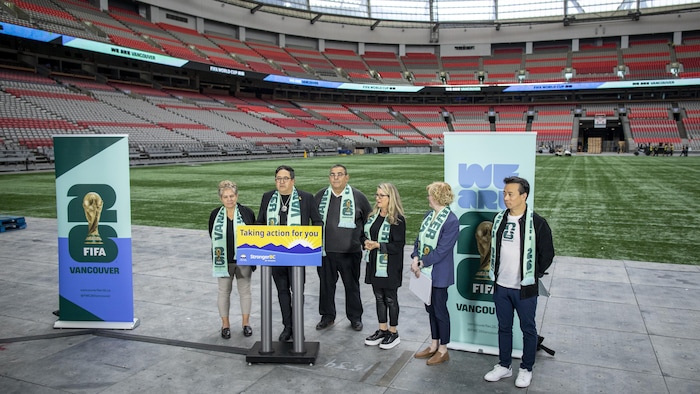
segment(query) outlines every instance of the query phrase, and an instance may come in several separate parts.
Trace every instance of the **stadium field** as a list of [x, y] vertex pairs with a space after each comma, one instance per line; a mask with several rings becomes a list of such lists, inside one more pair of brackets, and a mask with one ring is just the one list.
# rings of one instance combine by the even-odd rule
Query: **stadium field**
[[[551, 224], [557, 255], [700, 265], [700, 197], [700, 157], [654, 157], [623, 155], [580, 155], [569, 157], [542, 155], [537, 157], [536, 172], [535, 209]], [[239, 184], [239, 201], [253, 209], [257, 215], [261, 193], [274, 188], [274, 169], [283, 163], [295, 168], [297, 188], [314, 193], [327, 185], [330, 165], [340, 163], [348, 166], [351, 184], [372, 197], [379, 182], [393, 182], [400, 192], [407, 217], [407, 241], [413, 242], [423, 215], [428, 209], [425, 186], [433, 181], [443, 179], [443, 156], [439, 154], [402, 155], [398, 154], [382, 154], [265, 160], [202, 164], [187, 164], [131, 168], [131, 196], [132, 224], [197, 229], [206, 229], [209, 211], [218, 205], [217, 183], [226, 178]], [[54, 173], [11, 173], [0, 175], [0, 213], [31, 217], [56, 218]]]

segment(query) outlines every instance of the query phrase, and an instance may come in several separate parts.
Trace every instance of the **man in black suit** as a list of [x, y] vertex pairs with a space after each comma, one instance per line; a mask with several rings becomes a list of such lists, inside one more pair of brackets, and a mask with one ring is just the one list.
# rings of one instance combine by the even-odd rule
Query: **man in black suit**
[[[323, 222], [312, 194], [296, 189], [294, 168], [283, 165], [277, 168], [275, 172], [275, 179], [276, 189], [265, 193], [262, 197], [260, 208], [256, 223], [264, 225], [285, 225], [289, 226], [300, 225], [311, 225], [322, 226]], [[289, 341], [292, 337], [292, 299], [291, 288], [293, 267], [272, 267], [272, 274], [277, 290], [284, 328], [279, 337], [279, 342]], [[304, 292], [303, 286], [298, 291]]]

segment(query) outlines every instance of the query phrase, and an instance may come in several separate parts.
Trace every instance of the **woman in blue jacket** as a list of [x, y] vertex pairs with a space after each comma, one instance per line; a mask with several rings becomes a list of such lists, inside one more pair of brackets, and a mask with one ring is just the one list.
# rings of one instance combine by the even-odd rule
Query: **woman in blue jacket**
[[411, 271], [418, 277], [422, 275], [428, 275], [432, 280], [431, 301], [430, 305], [426, 305], [430, 323], [432, 341], [429, 347], [415, 354], [414, 358], [427, 359], [426, 365], [432, 365], [439, 364], [449, 360], [447, 345], [450, 340], [450, 319], [447, 307], [448, 287], [454, 283], [454, 260], [453, 249], [458, 238], [459, 230], [459, 220], [449, 207], [454, 199], [454, 195], [449, 184], [442, 182], [434, 182], [427, 186], [429, 206], [433, 209], [425, 215], [415, 242], [412, 257]]

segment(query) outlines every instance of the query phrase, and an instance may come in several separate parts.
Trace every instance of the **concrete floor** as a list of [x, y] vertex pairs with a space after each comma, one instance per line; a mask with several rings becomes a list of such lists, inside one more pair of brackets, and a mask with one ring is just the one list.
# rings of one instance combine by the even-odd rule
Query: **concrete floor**
[[[388, 351], [364, 345], [364, 338], [377, 329], [373, 295], [369, 286], [362, 284], [362, 297], [365, 307], [363, 332], [353, 331], [344, 315], [342, 281], [337, 292], [338, 319], [332, 328], [317, 332], [318, 278], [314, 268], [307, 269], [304, 316], [306, 341], [320, 343], [315, 365], [267, 363], [247, 365], [246, 354], [260, 338], [260, 269], [253, 279], [252, 338], [241, 334], [237, 294], [232, 295], [232, 339], [220, 338], [220, 320], [216, 305], [217, 286], [209, 265], [209, 238], [205, 231], [132, 226], [133, 252], [134, 309], [140, 325], [132, 330], [54, 329], [54, 310], [58, 309], [57, 232], [56, 219], [27, 218], [28, 228], [0, 233], [0, 393], [121, 393], [144, 392], [192, 393], [316, 393], [339, 392], [368, 393], [500, 393], [517, 392], [546, 393], [700, 393], [700, 267], [640, 262], [557, 257], [546, 278], [552, 297], [539, 299], [538, 330], [556, 356], [539, 351], [530, 388], [517, 389], [512, 377], [492, 384], [482, 379], [497, 361], [496, 356], [451, 350], [449, 362], [432, 367], [412, 356], [431, 341], [424, 305], [405, 286], [400, 289], [400, 345]], [[281, 327], [276, 295], [273, 289], [272, 332], [275, 341]]]

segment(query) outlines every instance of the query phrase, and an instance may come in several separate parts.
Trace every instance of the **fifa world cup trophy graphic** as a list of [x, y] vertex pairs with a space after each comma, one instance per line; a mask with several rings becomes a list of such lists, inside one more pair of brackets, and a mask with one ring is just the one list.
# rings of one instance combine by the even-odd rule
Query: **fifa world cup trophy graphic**
[[99, 222], [103, 205], [103, 201], [99, 194], [92, 192], [88, 192], [83, 199], [83, 207], [88, 224], [88, 232], [85, 240], [85, 244], [104, 244], [99, 234], [98, 229]]
[[489, 221], [482, 221], [477, 227], [475, 234], [477, 248], [480, 255], [480, 266], [475, 276], [475, 279], [484, 280], [489, 280], [489, 276], [491, 252], [491, 233], [493, 224]]

